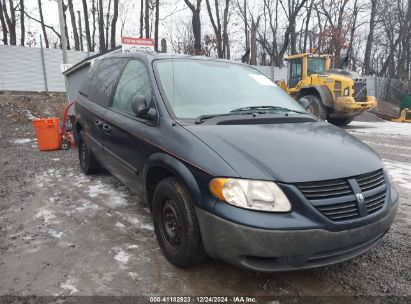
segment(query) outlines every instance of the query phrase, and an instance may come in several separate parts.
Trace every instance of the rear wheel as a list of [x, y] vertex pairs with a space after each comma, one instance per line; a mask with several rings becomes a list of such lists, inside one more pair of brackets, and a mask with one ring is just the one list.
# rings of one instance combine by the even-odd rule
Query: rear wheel
[[343, 126], [347, 125], [353, 121], [353, 117], [348, 117], [346, 118], [328, 118], [328, 121], [333, 124], [339, 126]]
[[79, 132], [78, 139], [78, 152], [80, 165], [82, 169], [82, 171], [86, 174], [90, 174], [97, 173], [100, 169], [101, 167], [99, 163], [96, 159], [93, 153], [89, 147], [88, 146], [84, 139], [84, 132], [83, 130]]
[[304, 95], [306, 96], [302, 96], [307, 99], [309, 103], [309, 105], [306, 110], [311, 113], [323, 120], [325, 120], [327, 117], [327, 108], [322, 104], [321, 99], [319, 96], [315, 95]]
[[171, 177], [163, 180], [156, 187], [153, 198], [152, 212], [155, 231], [157, 239], [163, 253], [170, 263], [178, 267], [189, 267], [204, 260], [206, 256], [203, 248], [200, 231], [196, 215], [191, 196], [188, 191], [176, 178]]

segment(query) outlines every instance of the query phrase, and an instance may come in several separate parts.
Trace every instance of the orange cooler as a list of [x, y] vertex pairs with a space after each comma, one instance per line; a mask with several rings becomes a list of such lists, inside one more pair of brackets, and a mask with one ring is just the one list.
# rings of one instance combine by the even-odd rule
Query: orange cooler
[[46, 151], [55, 150], [59, 149], [60, 145], [60, 134], [59, 130], [60, 120], [59, 118], [45, 118], [43, 119], [37, 119], [33, 120], [33, 122], [35, 129], [38, 145], [40, 151]]

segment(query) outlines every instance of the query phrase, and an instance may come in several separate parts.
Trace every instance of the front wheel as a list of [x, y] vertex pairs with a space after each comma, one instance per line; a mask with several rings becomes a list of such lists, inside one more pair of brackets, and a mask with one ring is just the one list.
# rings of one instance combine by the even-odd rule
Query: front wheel
[[308, 100], [308, 104], [307, 109], [306, 107], [307, 112], [311, 113], [323, 120], [326, 120], [327, 116], [327, 108], [323, 105], [320, 97], [316, 95], [306, 95], [301, 98], [306, 98], [304, 99]]
[[346, 118], [328, 118], [328, 121], [333, 124], [337, 126], [343, 126], [347, 125], [353, 121], [353, 117], [348, 117]]
[[198, 263], [204, 260], [206, 256], [203, 248], [201, 236], [196, 215], [191, 196], [187, 189], [175, 178], [170, 177], [163, 180], [156, 187], [153, 198], [152, 213], [156, 237], [163, 253], [170, 263], [178, 267], [188, 267]]

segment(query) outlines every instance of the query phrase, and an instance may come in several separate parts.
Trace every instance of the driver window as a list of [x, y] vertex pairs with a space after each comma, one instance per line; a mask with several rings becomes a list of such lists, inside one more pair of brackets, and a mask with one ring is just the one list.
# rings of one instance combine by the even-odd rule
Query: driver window
[[134, 115], [131, 106], [133, 99], [136, 95], [142, 95], [146, 97], [147, 103], [150, 103], [152, 99], [152, 93], [151, 95], [149, 76], [147, 72], [146, 68], [144, 64], [140, 62], [135, 60], [130, 60], [123, 72], [118, 84], [114, 97], [112, 107], [123, 112]]
[[288, 86], [292, 88], [293, 87], [295, 87], [302, 78], [302, 58], [295, 58], [297, 59], [290, 60], [289, 63], [289, 82]]

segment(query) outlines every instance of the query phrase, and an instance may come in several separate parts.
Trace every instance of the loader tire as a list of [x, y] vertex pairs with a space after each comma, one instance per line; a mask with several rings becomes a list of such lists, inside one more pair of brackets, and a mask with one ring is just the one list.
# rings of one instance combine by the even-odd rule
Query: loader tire
[[333, 124], [337, 126], [343, 126], [347, 125], [353, 121], [353, 117], [348, 117], [346, 118], [328, 118], [328, 121]]
[[320, 97], [316, 95], [306, 95], [302, 97], [306, 98], [309, 102], [309, 106], [306, 110], [319, 118], [326, 121], [328, 112], [326, 107], [323, 105]]

